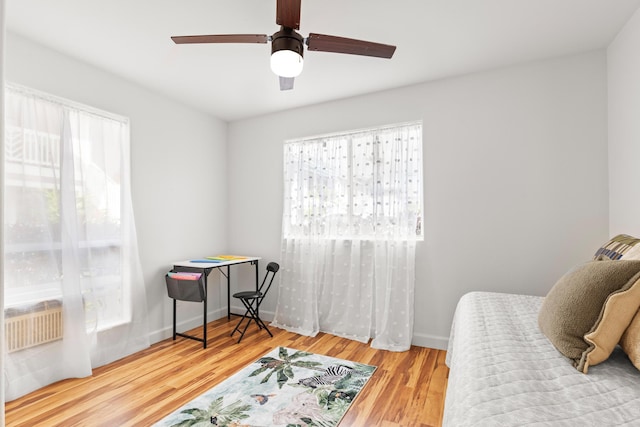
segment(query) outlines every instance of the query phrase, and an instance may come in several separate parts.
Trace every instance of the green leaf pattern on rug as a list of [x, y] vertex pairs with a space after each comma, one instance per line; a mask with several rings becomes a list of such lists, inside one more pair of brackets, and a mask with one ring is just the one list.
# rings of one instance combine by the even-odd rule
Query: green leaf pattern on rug
[[271, 370], [260, 382], [265, 383], [269, 381], [270, 377], [275, 373], [277, 374], [277, 382], [280, 389], [290, 379], [294, 379], [294, 375], [292, 367], [300, 367], [310, 369], [315, 369], [322, 372], [324, 370], [317, 367], [322, 363], [309, 361], [298, 361], [294, 360], [314, 354], [297, 350], [293, 355], [288, 355], [288, 349], [284, 347], [280, 347], [279, 352], [280, 359], [276, 359], [272, 357], [263, 357], [256, 362], [262, 365], [260, 368], [250, 374], [250, 376], [256, 376], [268, 370]]
[[[158, 422], [155, 426], [190, 427], [208, 427], [214, 425], [228, 427], [255, 426], [307, 427], [336, 427], [358, 394], [375, 371], [376, 367], [336, 358], [280, 347], [275, 349], [210, 390]], [[274, 375], [277, 381], [270, 381]]]
[[243, 405], [241, 401], [236, 401], [227, 406], [223, 406], [223, 400], [224, 396], [221, 396], [212, 402], [206, 410], [195, 408], [186, 409], [180, 412], [192, 416], [193, 418], [184, 420], [178, 424], [174, 424], [175, 427], [193, 427], [217, 425], [217, 426], [228, 427], [230, 423], [250, 417], [246, 412], [251, 409], [251, 405]]

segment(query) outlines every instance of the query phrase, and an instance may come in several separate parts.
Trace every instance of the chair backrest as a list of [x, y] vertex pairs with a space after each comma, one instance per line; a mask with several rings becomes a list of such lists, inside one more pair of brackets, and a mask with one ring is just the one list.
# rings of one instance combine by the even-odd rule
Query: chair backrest
[[[263, 281], [258, 290], [262, 294], [258, 301], [258, 304], [263, 300], [270, 288], [272, 284], [276, 274], [280, 268], [279, 264], [274, 262], [270, 262], [266, 268], [267, 272], [265, 274]], [[265, 290], [264, 288], [268, 279], [268, 284]]]
[[267, 271], [271, 271], [275, 273], [279, 270], [279, 264], [274, 262], [270, 262], [266, 267]]

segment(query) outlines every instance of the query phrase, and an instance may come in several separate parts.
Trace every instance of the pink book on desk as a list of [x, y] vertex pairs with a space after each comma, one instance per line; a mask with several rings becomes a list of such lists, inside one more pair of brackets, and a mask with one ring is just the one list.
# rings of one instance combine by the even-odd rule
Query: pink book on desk
[[171, 278], [179, 280], [197, 280], [201, 277], [201, 273], [181, 272], [169, 272], [168, 275]]

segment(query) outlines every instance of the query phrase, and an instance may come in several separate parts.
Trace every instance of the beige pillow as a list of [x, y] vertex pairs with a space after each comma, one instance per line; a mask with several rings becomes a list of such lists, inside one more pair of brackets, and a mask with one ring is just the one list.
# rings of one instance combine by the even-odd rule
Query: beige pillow
[[[604, 361], [608, 358], [621, 338], [621, 337], [630, 324], [640, 305], [640, 278], [625, 290], [621, 290], [613, 293], [608, 297], [596, 323], [593, 327], [584, 337], [585, 341], [589, 344], [589, 347], [584, 353], [578, 368], [586, 374], [589, 366], [595, 365]], [[582, 370], [579, 366], [583, 366]]]
[[621, 338], [620, 345], [636, 368], [640, 370], [640, 311], [639, 309], [635, 316]]
[[574, 366], [581, 372], [587, 373], [588, 367], [606, 360], [630, 323], [640, 304], [640, 261], [618, 261], [607, 260], [589, 262], [575, 268], [563, 276], [548, 293], [540, 309], [538, 321], [541, 330], [559, 351], [574, 362]]

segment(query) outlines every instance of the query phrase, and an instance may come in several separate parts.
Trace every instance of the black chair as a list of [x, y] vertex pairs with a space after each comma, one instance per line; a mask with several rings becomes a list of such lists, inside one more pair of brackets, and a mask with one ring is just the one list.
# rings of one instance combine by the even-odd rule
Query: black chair
[[[267, 265], [266, 270], [267, 270], [262, 283], [257, 291], [244, 291], [233, 294], [233, 297], [238, 299], [242, 302], [246, 309], [246, 311], [231, 334], [231, 337], [237, 331], [238, 331], [243, 321], [247, 318], [247, 322], [241, 333], [238, 343], [241, 341], [251, 321], [254, 321], [260, 329], [265, 329], [271, 337], [274, 337], [263, 321], [259, 318], [259, 307], [268, 292], [279, 269], [279, 263], [271, 262]], [[265, 285], [268, 280], [268, 284], [265, 290]]]

